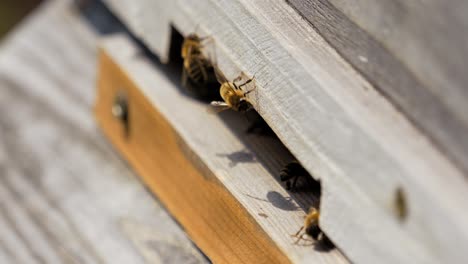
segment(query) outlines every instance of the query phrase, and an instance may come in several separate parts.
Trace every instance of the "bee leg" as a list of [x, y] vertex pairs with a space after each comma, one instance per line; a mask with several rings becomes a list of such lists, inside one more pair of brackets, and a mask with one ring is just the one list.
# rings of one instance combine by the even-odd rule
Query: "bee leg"
[[[255, 73], [254, 76], [249, 80], [244, 84], [246, 84], [251, 82], [255, 80]], [[252, 89], [249, 91], [247, 91], [247, 94], [251, 92], [252, 91], [254, 90]]]
[[246, 85], [254, 80], [253, 78], [246, 81], [246, 82], [238, 86], [240, 87], [238, 87], [240, 90], [241, 87]]
[[303, 236], [297, 236], [295, 242], [293, 244], [297, 245], [303, 238], [301, 237]]
[[241, 73], [238, 77], [233, 80], [233, 83], [235, 83], [241, 80], [242, 78]]
[[312, 244], [316, 241], [310, 239], [304, 236], [306, 235], [304, 233], [299, 236], [297, 238], [294, 244], [298, 244], [300, 240], [301, 241], [307, 241], [311, 243], [309, 244], [304, 244], [304, 243], [301, 245], [306, 246], [314, 245]]
[[299, 235], [304, 228], [304, 226], [303, 226], [293, 235], [290, 236], [295, 237], [299, 237]]
[[308, 241], [308, 242], [312, 242], [312, 243], [316, 241], [307, 237], [305, 237], [305, 234], [302, 234], [301, 236], [301, 240]]
[[250, 90], [245, 92], [244, 95], [244, 96], [252, 92], [254, 89], [252, 89]]

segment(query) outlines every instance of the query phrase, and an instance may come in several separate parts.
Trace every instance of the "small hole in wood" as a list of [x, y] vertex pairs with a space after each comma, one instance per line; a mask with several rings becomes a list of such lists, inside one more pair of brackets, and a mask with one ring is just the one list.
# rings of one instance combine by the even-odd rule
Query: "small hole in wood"
[[112, 115], [119, 120], [122, 124], [124, 128], [125, 134], [125, 136], [128, 136], [129, 130], [129, 115], [128, 100], [126, 95], [125, 95], [122, 91], [115, 96], [113, 104], [111, 110]]
[[405, 193], [401, 187], [398, 187], [395, 192], [394, 199], [394, 208], [395, 214], [399, 221], [403, 222], [407, 217], [408, 215], [408, 210], [407, 199]]

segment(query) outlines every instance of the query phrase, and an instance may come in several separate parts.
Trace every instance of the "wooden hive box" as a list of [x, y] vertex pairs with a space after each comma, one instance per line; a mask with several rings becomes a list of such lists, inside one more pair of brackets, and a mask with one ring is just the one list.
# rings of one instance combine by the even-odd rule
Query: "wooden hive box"
[[[468, 188], [466, 174], [468, 153], [465, 77], [458, 69], [464, 65], [458, 57], [467, 59], [468, 52], [455, 29], [463, 33], [465, 17], [453, 16], [444, 23], [438, 23], [434, 16], [467, 9], [467, 4], [452, 4], [441, 10], [435, 1], [413, 6], [393, 1], [389, 4], [354, 1], [355, 9], [338, 1], [213, 1], [165, 0], [135, 1], [105, 0], [106, 4], [157, 59], [156, 63], [150, 61], [141, 47], [122, 35], [102, 40], [96, 115], [106, 134], [185, 228], [194, 241], [214, 262], [268, 262], [349, 261], [364, 263], [462, 262], [464, 255], [464, 245], [468, 245]], [[196, 31], [201, 36], [209, 36], [212, 40], [204, 52], [231, 81], [241, 73], [248, 79], [255, 76], [254, 91], [247, 96], [256, 110], [280, 139], [244, 134], [248, 124], [235, 112], [212, 115], [206, 113], [207, 105], [188, 97], [179, 88], [180, 68], [170, 67], [176, 33], [185, 36]], [[320, 198], [320, 226], [338, 248], [327, 252], [296, 245], [290, 236], [300, 227], [309, 206], [316, 206]], [[278, 173], [285, 164], [296, 157], [321, 186], [321, 196], [286, 191], [279, 181]], [[119, 95], [128, 102], [128, 125], [112, 116], [112, 108]], [[432, 25], [439, 32], [444, 32], [451, 41], [425, 31]], [[382, 21], [374, 21], [373, 15], [382, 15]], [[402, 23], [398, 23], [400, 13], [406, 14]], [[359, 8], [371, 8], [369, 15]], [[435, 41], [445, 48], [427, 42]]]

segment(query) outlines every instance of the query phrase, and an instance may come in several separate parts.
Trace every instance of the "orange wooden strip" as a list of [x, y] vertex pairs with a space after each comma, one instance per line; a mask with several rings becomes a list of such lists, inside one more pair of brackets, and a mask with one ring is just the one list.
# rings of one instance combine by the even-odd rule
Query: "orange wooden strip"
[[[192, 239], [214, 263], [289, 263], [290, 261], [278, 248], [239, 203], [209, 171], [200, 171], [201, 164], [192, 164], [193, 160], [184, 155], [186, 147], [183, 140], [158, 111], [143, 95], [125, 72], [120, 69], [105, 52], [100, 51], [100, 73], [98, 81], [98, 93], [95, 113], [99, 124], [108, 138], [130, 163], [148, 186], [158, 197], [183, 226]], [[112, 115], [111, 110], [116, 95], [123, 91], [128, 99], [129, 117], [129, 128], [126, 132], [122, 122]]]

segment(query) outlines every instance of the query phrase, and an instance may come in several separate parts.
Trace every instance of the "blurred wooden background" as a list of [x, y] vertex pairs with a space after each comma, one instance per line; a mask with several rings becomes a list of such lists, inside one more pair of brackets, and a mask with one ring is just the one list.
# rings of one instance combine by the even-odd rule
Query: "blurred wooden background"
[[33, 10], [42, 0], [4, 0], [0, 2], [0, 37], [2, 37], [17, 23], [27, 14]]
[[[0, 263], [206, 263], [207, 261], [155, 197], [150, 194], [127, 165], [113, 150], [98, 129], [92, 115], [92, 106], [94, 102], [97, 42], [99, 35], [68, 0], [46, 1], [0, 41], [0, 259]], [[10, 25], [28, 10], [33, 4], [13, 7], [22, 3], [39, 1], [2, 1], [0, 7], [2, 14], [18, 10], [18, 16], [11, 16], [1, 22]], [[1, 8], [9, 4], [8, 10]]]

